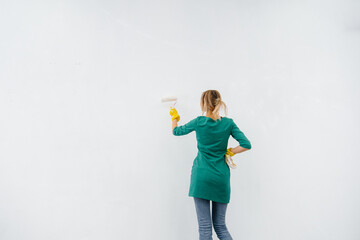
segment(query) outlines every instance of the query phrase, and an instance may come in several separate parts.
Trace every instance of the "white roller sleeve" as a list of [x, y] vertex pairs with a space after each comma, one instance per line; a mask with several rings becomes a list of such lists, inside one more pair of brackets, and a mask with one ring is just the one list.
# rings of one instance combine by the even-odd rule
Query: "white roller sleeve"
[[173, 96], [169, 97], [165, 97], [161, 99], [161, 102], [166, 102], [177, 101], [177, 97]]

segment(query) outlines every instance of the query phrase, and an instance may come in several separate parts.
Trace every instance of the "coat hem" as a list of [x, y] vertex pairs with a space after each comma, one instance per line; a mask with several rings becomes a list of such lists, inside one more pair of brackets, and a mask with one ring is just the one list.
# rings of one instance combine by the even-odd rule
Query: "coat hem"
[[227, 201], [217, 200], [210, 197], [198, 195], [193, 194], [189, 193], [188, 195], [189, 197], [193, 197], [200, 198], [213, 201], [215, 202], [224, 203], [229, 203], [230, 201], [231, 200]]

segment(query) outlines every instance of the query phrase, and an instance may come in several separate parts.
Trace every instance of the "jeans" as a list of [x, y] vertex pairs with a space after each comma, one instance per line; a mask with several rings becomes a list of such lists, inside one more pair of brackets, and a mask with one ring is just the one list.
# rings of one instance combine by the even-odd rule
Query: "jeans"
[[196, 210], [199, 228], [199, 240], [212, 240], [212, 224], [217, 235], [220, 240], [231, 240], [233, 239], [227, 229], [225, 222], [226, 209], [228, 204], [226, 203], [221, 203], [212, 201], [212, 218], [210, 212], [210, 200], [199, 198], [194, 197], [195, 206]]

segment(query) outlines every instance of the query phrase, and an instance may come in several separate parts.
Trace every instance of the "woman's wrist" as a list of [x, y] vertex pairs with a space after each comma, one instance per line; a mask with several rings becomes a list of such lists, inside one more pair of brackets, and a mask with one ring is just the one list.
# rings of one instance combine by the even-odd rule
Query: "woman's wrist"
[[244, 148], [239, 145], [240, 146], [238, 146], [234, 148], [232, 148], [231, 152], [234, 152], [232, 153], [237, 154], [248, 150], [250, 149]]
[[175, 120], [172, 120], [172, 129], [173, 129], [178, 126], [177, 121], [177, 119], [173, 119]]

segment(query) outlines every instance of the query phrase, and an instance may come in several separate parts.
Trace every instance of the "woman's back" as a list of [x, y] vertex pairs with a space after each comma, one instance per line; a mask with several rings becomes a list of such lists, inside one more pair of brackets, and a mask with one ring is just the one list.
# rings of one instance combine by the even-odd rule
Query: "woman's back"
[[250, 142], [237, 126], [231, 118], [223, 117], [217, 120], [204, 116], [199, 116], [182, 126], [178, 126], [173, 129], [173, 134], [179, 136], [187, 134], [193, 131], [196, 131], [198, 153], [193, 163], [191, 174], [191, 181], [190, 185], [189, 196], [212, 200], [217, 202], [228, 203], [230, 199], [230, 170], [225, 160], [225, 154], [227, 150], [229, 136], [233, 136], [239, 143], [239, 145], [245, 148], [251, 148]]
[[231, 123], [231, 119], [224, 117], [221, 118], [221, 120], [213, 120], [211, 117], [199, 116], [196, 131], [196, 136], [198, 144], [198, 150], [207, 157], [209, 161], [217, 160], [218, 159], [224, 157], [227, 150], [228, 141], [231, 131], [232, 124]]

